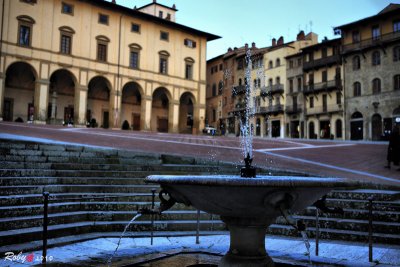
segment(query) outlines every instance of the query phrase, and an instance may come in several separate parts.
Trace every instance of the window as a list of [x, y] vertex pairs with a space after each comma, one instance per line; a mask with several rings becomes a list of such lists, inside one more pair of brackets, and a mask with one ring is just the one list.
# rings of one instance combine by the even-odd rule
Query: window
[[192, 80], [193, 78], [193, 68], [194, 60], [191, 58], [185, 58], [185, 79], [187, 79]]
[[106, 25], [110, 24], [109, 23], [109, 16], [104, 14], [99, 13], [101, 14], [99, 14], [98, 23]]
[[355, 97], [357, 96], [361, 96], [361, 84], [359, 82], [355, 82], [353, 85], [353, 96]]
[[72, 51], [72, 37], [75, 32], [72, 28], [65, 26], [59, 28], [61, 37], [60, 38], [60, 53], [70, 55]]
[[342, 104], [342, 97], [340, 96], [342, 96], [341, 92], [337, 92], [336, 95], [336, 102], [338, 105]]
[[400, 20], [395, 20], [397, 21], [393, 21], [393, 32], [399, 32], [400, 30]]
[[257, 80], [258, 87], [260, 88], [261, 86], [261, 80], [259, 77]]
[[239, 70], [244, 68], [244, 64], [243, 59], [238, 59], [240, 60], [237, 60], [238, 67], [236, 68]]
[[65, 14], [73, 15], [73, 11], [74, 11], [73, 5], [63, 2], [62, 3], [62, 7], [61, 11], [64, 15]]
[[103, 36], [98, 36], [97, 38], [96, 36], [97, 42], [97, 60], [99, 61], [106, 62], [107, 60], [107, 54], [108, 44], [110, 40], [107, 37]]
[[254, 88], [258, 87], [257, 86], [257, 79], [254, 79], [253, 84], [254, 82]]
[[372, 39], [375, 40], [379, 39], [380, 37], [380, 30], [379, 26], [373, 26], [371, 30], [372, 32]]
[[400, 61], [400, 46], [395, 46], [393, 49], [393, 61], [395, 62]]
[[196, 48], [196, 42], [192, 40], [188, 39], [184, 39], [184, 45], [190, 48]]
[[273, 67], [273, 62], [271, 61], [269, 61], [269, 68], [272, 69]]
[[326, 47], [322, 48], [322, 52], [321, 50], [322, 54], [322, 58], [328, 57], [327, 56], [327, 48]]
[[130, 68], [135, 69], [139, 69], [139, 63], [141, 46], [137, 44], [132, 44], [129, 46], [130, 50], [129, 65]]
[[361, 42], [360, 41], [360, 35], [359, 31], [353, 31], [352, 34], [352, 42], [355, 43]]
[[160, 53], [159, 51], [159, 57], [160, 55], [159, 62], [159, 73], [163, 74], [167, 74], [168, 72], [168, 58], [170, 55], [169, 53], [165, 51], [161, 51]]
[[218, 91], [219, 95], [221, 95], [223, 90], [224, 85], [223, 81], [220, 81], [218, 85]]
[[393, 86], [394, 90], [400, 90], [400, 75], [395, 75], [393, 79]]
[[215, 82], [212, 87], [212, 95], [213, 97], [217, 95], [217, 88]]
[[298, 58], [297, 62], [297, 66], [300, 67], [302, 66], [302, 59], [300, 58]]
[[222, 71], [223, 70], [223, 66], [222, 62], [219, 66], [219, 70]]
[[372, 93], [375, 94], [379, 94], [381, 91], [381, 80], [377, 78], [375, 78], [374, 80], [373, 78], [372, 85]]
[[314, 108], [314, 97], [310, 97], [309, 101], [310, 107], [310, 108]]
[[297, 79], [297, 88], [300, 93], [302, 89], [302, 79], [303, 78], [299, 77]]
[[291, 94], [293, 91], [293, 79], [289, 79], [289, 90]]
[[19, 0], [22, 2], [32, 4], [36, 4], [37, 2], [37, 0]]
[[322, 82], [327, 82], [327, 71], [322, 71]]
[[292, 69], [294, 67], [294, 63], [293, 60], [290, 60], [289, 63], [289, 69]]
[[33, 25], [35, 22], [31, 17], [25, 16], [19, 16], [17, 17], [18, 23], [18, 44], [22, 46], [30, 47], [31, 46], [32, 38], [32, 31]]
[[159, 11], [159, 17], [162, 18], [163, 18], [163, 11]]
[[278, 59], [280, 58], [276, 59], [276, 67], [279, 67], [280, 65], [280, 59]]
[[240, 87], [242, 84], [242, 79], [240, 77], [238, 83]]
[[135, 23], [132, 23], [131, 26], [131, 32], [140, 33], [140, 25]]
[[313, 61], [314, 59], [314, 54], [315, 53], [311, 52], [308, 54], [309, 60], [309, 61]]
[[160, 39], [166, 41], [170, 40], [169, 39], [169, 33], [167, 32], [161, 31], [160, 34]]
[[378, 51], [374, 51], [372, 54], [372, 65], [375, 66], [380, 65], [380, 52]]
[[360, 68], [360, 57], [358, 56], [354, 56], [352, 62], [353, 66], [353, 70], [359, 70]]

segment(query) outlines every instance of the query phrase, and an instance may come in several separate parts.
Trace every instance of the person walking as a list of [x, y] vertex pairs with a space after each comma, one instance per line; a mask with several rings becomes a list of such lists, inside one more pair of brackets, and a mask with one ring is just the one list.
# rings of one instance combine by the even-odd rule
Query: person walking
[[[398, 125], [396, 128], [395, 126], [389, 138], [389, 143], [387, 155], [387, 159], [388, 165], [384, 167], [390, 169], [391, 167], [391, 162], [394, 165], [398, 166], [400, 161], [400, 133]], [[397, 170], [400, 171], [400, 169]]]

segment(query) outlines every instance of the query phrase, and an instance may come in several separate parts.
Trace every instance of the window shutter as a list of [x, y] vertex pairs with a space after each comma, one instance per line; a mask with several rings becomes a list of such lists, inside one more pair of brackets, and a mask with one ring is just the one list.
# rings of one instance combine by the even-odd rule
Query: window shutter
[[196, 48], [196, 43], [197, 42], [193, 41], [193, 48]]

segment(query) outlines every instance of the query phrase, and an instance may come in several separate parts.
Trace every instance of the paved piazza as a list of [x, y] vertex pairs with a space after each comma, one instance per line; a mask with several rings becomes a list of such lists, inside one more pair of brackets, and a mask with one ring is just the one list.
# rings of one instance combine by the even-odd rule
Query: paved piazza
[[[387, 142], [337, 141], [323, 140], [277, 139], [254, 138], [254, 165], [264, 167], [287, 170], [317, 175], [352, 178], [384, 184], [400, 184], [400, 171], [396, 171], [399, 167], [395, 166], [390, 170], [384, 168], [386, 162]], [[163, 153], [230, 162], [241, 163], [242, 159], [240, 144], [240, 139], [236, 137], [174, 134], [115, 130], [108, 130], [97, 128], [71, 128], [59, 126], [25, 124], [6, 122], [0, 122], [0, 137], [11, 137], [11, 135], [49, 139], [59, 141], [140, 151]]]

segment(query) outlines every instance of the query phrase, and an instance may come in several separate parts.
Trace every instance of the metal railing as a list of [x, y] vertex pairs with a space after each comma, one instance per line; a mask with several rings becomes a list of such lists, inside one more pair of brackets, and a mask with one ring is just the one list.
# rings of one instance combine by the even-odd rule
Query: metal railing
[[312, 108], [308, 108], [305, 110], [305, 114], [308, 115], [323, 114], [336, 112], [340, 112], [344, 110], [342, 104], [331, 104], [333, 105], [320, 106], [316, 106]]
[[304, 86], [303, 92], [306, 94], [312, 93], [316, 93], [322, 91], [326, 91], [336, 89], [342, 89], [342, 80], [338, 78], [338, 79], [328, 81], [319, 83], [315, 83], [309, 84]]
[[303, 63], [303, 70], [307, 70], [324, 66], [336, 64], [341, 64], [341, 57], [338, 53], [337, 55], [334, 55], [318, 59], [313, 60], [306, 62]]
[[261, 93], [266, 94], [270, 93], [272, 94], [279, 93], [283, 93], [284, 91], [284, 85], [282, 84], [274, 84], [276, 85], [272, 85], [266, 86], [261, 88]]
[[283, 112], [284, 110], [284, 108], [282, 104], [278, 104], [276, 105], [265, 107], [257, 107], [256, 112], [257, 110], [257, 113], [265, 114], [274, 113]]
[[382, 45], [382, 44], [400, 39], [400, 31], [396, 31], [398, 32], [392, 32], [378, 36], [378, 37], [371, 38], [362, 40], [359, 42], [348, 44], [342, 46], [342, 53], [348, 53], [353, 51], [360, 50], [371, 47]]
[[298, 106], [292, 105], [290, 105], [285, 107], [285, 112], [288, 114], [296, 114], [301, 113], [303, 109], [301, 105], [296, 105]]

